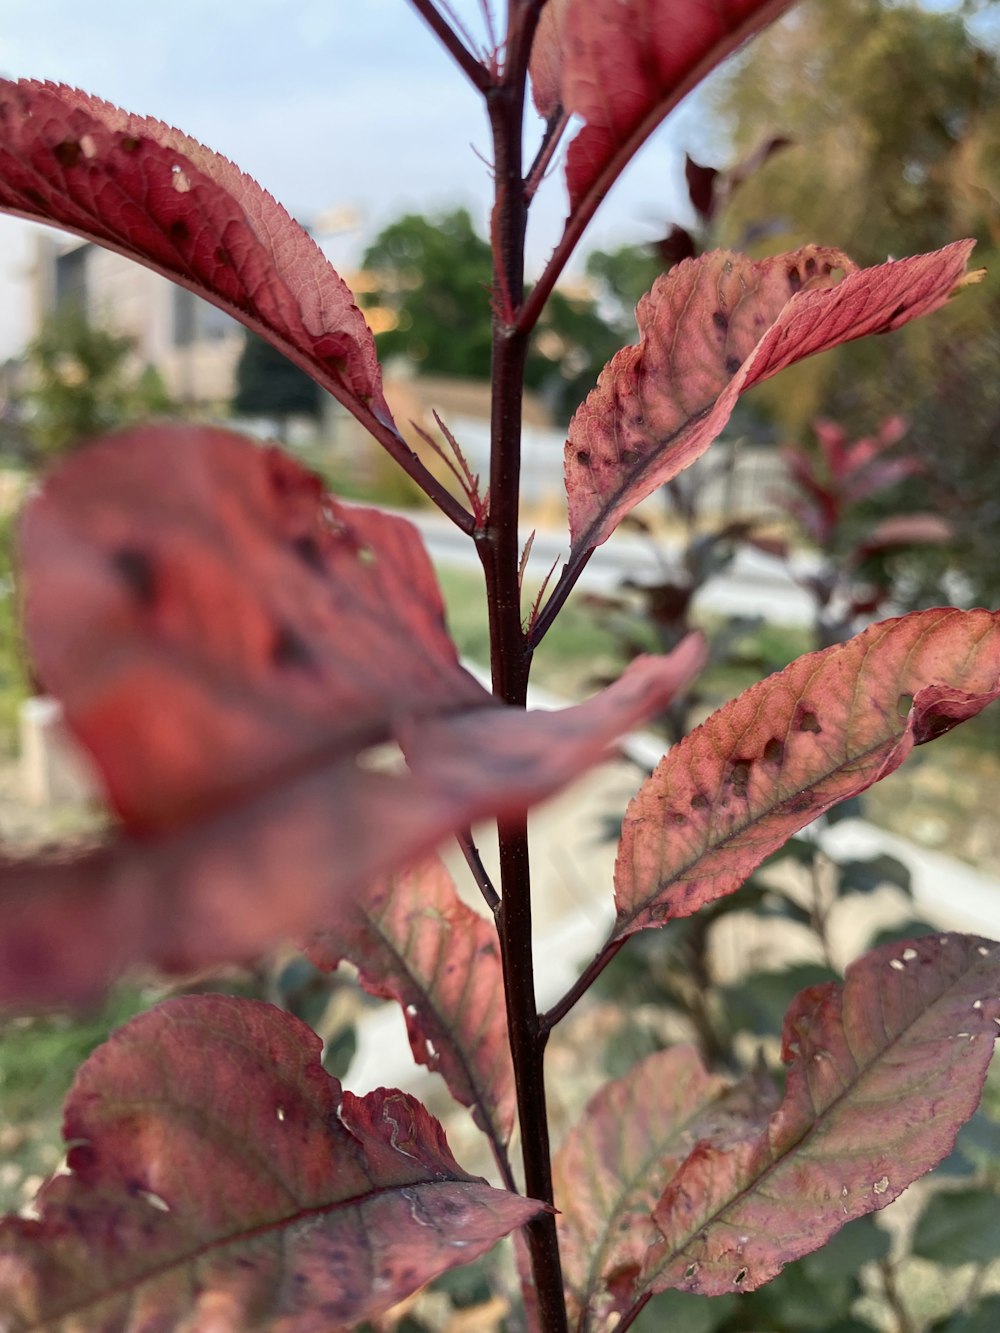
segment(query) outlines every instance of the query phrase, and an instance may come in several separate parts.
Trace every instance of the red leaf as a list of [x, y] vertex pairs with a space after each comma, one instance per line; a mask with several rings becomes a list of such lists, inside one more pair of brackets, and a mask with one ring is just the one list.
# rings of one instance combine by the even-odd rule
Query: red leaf
[[[111, 847], [73, 864], [8, 866], [0, 892], [6, 925], [0, 941], [0, 999], [84, 998], [132, 960], [182, 970], [255, 954], [279, 937], [307, 930], [344, 895], [428, 852], [446, 833], [487, 815], [522, 812], [601, 758], [615, 737], [659, 709], [699, 668], [704, 649], [692, 639], [669, 659], [641, 659], [609, 690], [577, 708], [533, 715], [503, 708], [461, 668], [444, 624], [440, 593], [418, 535], [405, 520], [338, 504], [293, 460], [213, 427], [146, 427], [106, 439], [67, 460], [28, 507], [20, 532], [27, 626], [39, 678], [64, 704], [68, 722], [98, 763], [127, 832]], [[386, 741], [403, 747], [412, 772], [373, 771], [367, 752]]]
[[471, 1261], [538, 1212], [541, 1204], [494, 1189], [457, 1166], [438, 1122], [409, 1095], [382, 1088], [359, 1100], [321, 1069], [321, 1041], [304, 1023], [266, 1004], [219, 996], [171, 1000], [123, 1027], [82, 1066], [66, 1105], [65, 1120], [69, 1173], [51, 1179], [36, 1199], [37, 1221], [13, 1216], [0, 1224], [0, 1304], [15, 1328], [59, 1327], [115, 1333], [140, 1328], [255, 1329], [290, 1333], [355, 1328], [451, 1267]]
[[[570, 145], [567, 160], [567, 183], [573, 211], [589, 191], [606, 187], [670, 110], [728, 54], [788, 8], [792, 0], [565, 0], [557, 6], [550, 0], [550, 25], [539, 33], [531, 61], [536, 81], [535, 101], [544, 116], [557, 97], [563, 108], [587, 122]], [[544, 76], [537, 73], [543, 62], [537, 50], [545, 49]]]
[[529, 69], [533, 102], [543, 119], [548, 119], [559, 112], [561, 108], [564, 53], [563, 44], [563, 23], [568, 0], [548, 0], [538, 22], [532, 45]]
[[947, 520], [933, 513], [895, 514], [878, 522], [865, 538], [858, 548], [859, 555], [863, 556], [910, 545], [941, 544], [951, 541], [954, 536], [954, 529]]
[[374, 340], [347, 287], [305, 231], [259, 185], [223, 157], [157, 120], [135, 116], [76, 90], [27, 80], [18, 82], [0, 81], [0, 209], [70, 230], [140, 262], [211, 301], [280, 348], [350, 408], [371, 409], [383, 422], [392, 423], [382, 392]]
[[754, 1289], [775, 1276], [786, 1263], [818, 1248], [849, 1220], [884, 1207], [949, 1153], [958, 1129], [978, 1103], [1000, 1021], [997, 981], [1000, 946], [974, 937], [946, 935], [882, 947], [849, 967], [844, 987], [830, 984], [810, 988], [798, 995], [785, 1020], [783, 1058], [790, 1064], [784, 1100], [760, 1135], [735, 1142], [702, 1141], [669, 1184], [653, 1216], [664, 1238], [648, 1252], [640, 1291], [659, 1291], [671, 1287], [710, 1295]]
[[616, 866], [617, 938], [694, 912], [703, 905], [736, 890], [767, 856], [820, 814], [896, 770], [913, 747], [973, 716], [1000, 694], [1000, 612], [943, 610], [922, 612], [875, 625], [844, 644], [806, 656], [738, 696], [670, 750], [627, 808]]
[[[620, 351], [604, 369], [596, 387], [571, 420], [564, 465], [574, 554], [604, 543], [627, 511], [699, 457], [724, 427], [740, 394], [798, 360], [858, 337], [895, 328], [942, 305], [961, 282], [973, 241], [962, 241], [936, 252], [859, 271], [841, 252], [814, 246], [758, 262], [720, 251], [683, 263], [660, 277], [636, 309], [641, 341]], [[834, 286], [833, 271], [845, 269], [849, 275]]]
[[655, 1053], [634, 1067], [624, 1078], [607, 1083], [590, 1102], [580, 1122], [571, 1130], [554, 1159], [553, 1166], [567, 1300], [574, 1328], [604, 1327], [612, 1312], [624, 1312], [632, 1303], [631, 1288], [642, 1267], [645, 1252], [658, 1238], [651, 1214], [666, 1185], [700, 1137], [719, 1127], [718, 1101], [725, 1088], [724, 1080], [708, 1075], [693, 1048], [679, 1047]]
[[476, 1122], [499, 1147], [507, 1143], [513, 1127], [516, 1101], [506, 1024], [503, 981], [496, 928], [460, 900], [444, 864], [435, 860], [393, 879], [373, 886], [357, 900], [345, 900], [311, 942], [307, 953], [317, 966], [331, 971], [345, 958], [359, 969], [361, 984], [372, 994], [397, 1001], [403, 1009], [414, 1059], [443, 1075], [454, 1098], [474, 1110]]

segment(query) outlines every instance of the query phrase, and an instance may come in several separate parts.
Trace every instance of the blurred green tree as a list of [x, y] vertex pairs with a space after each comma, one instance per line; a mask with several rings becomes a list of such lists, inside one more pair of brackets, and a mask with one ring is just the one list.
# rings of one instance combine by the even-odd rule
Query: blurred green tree
[[303, 371], [269, 343], [247, 330], [243, 351], [236, 369], [236, 386], [231, 409], [238, 415], [267, 417], [274, 422], [278, 438], [287, 440], [289, 418], [296, 416], [318, 418], [321, 412], [323, 395], [318, 385]]
[[[908, 0], [805, 0], [747, 50], [714, 89], [714, 104], [738, 158], [769, 134], [789, 134], [794, 143], [764, 163], [726, 207], [719, 225], [719, 242], [759, 253], [766, 245], [752, 238], [764, 231], [768, 252], [814, 241], [842, 247], [860, 265], [938, 247], [966, 235], [978, 239], [975, 260], [987, 268], [987, 279], [974, 295], [890, 339], [867, 339], [805, 363], [753, 393], [753, 404], [770, 415], [783, 435], [801, 436], [813, 415], [827, 415], [862, 433], [891, 412], [904, 411], [911, 420], [909, 442], [927, 469], [902, 503], [937, 507], [951, 519], [956, 531], [955, 561], [971, 598], [995, 605], [1000, 597], [1000, 569], [995, 558], [1000, 489], [1000, 262], [1000, 61], [987, 24], [997, 5], [959, 4], [931, 9]], [[918, 595], [941, 596], [928, 585]]]
[[31, 465], [107, 430], [176, 409], [157, 370], [152, 366], [134, 367], [134, 339], [91, 324], [82, 312], [71, 306], [49, 315], [25, 351], [34, 383], [24, 394], [30, 457], [23, 460]]
[[[359, 298], [374, 327], [382, 361], [403, 356], [423, 373], [487, 379], [490, 370], [491, 318], [483, 294], [491, 284], [491, 252], [488, 242], [477, 233], [468, 210], [459, 208], [431, 217], [408, 213], [383, 229], [370, 244], [361, 261], [370, 278]], [[526, 374], [526, 385], [544, 395], [558, 420], [566, 420], [596, 381], [598, 372], [624, 341], [618, 328], [603, 318], [594, 297], [586, 290], [560, 289], [553, 293], [532, 343]]]

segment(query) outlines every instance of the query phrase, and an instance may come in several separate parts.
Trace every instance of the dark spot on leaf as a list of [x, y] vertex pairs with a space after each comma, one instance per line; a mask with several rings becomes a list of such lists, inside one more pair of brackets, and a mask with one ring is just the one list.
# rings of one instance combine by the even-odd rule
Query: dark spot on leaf
[[783, 762], [785, 746], [783, 742], [779, 739], [775, 737], [770, 739], [764, 747], [763, 758], [765, 762], [779, 767]]
[[122, 135], [119, 142], [121, 149], [127, 153], [133, 153], [137, 151], [141, 144], [141, 140], [131, 135]]
[[741, 1285], [746, 1279], [748, 1275], [748, 1269], [744, 1266], [735, 1275], [734, 1281], [737, 1285]]
[[310, 534], [304, 534], [292, 540], [292, 547], [295, 553], [306, 566], [317, 572], [323, 572], [325, 567], [321, 550], [317, 540]]
[[742, 363], [739, 357], [735, 355], [730, 355], [726, 358], [725, 367], [727, 374], [733, 375], [739, 370]]
[[591, 460], [589, 452], [585, 450], [578, 450], [576, 454], [576, 462], [580, 465], [585, 467], [590, 465]]
[[74, 140], [66, 140], [56, 145], [52, 151], [59, 164], [65, 168], [70, 168], [76, 165], [82, 153], [81, 143]]
[[905, 313], [906, 309], [906, 303], [901, 303], [896, 306], [889, 316], [887, 322], [890, 324], [894, 323], [899, 317]]
[[695, 792], [690, 799], [691, 808], [695, 810], [704, 810], [709, 808], [710, 802], [707, 796], [701, 792]]
[[215, 251], [215, 260], [221, 267], [233, 267], [233, 261], [231, 256], [227, 249], [223, 246], [218, 246]]
[[748, 789], [751, 767], [751, 760], [738, 758], [733, 761], [729, 771], [729, 781], [736, 796], [745, 797]]
[[186, 241], [190, 236], [190, 230], [186, 222], [181, 219], [177, 219], [170, 224], [169, 233], [172, 239], [176, 241]]
[[790, 288], [794, 292], [798, 290], [802, 285], [802, 277], [797, 267], [793, 266], [788, 269], [788, 280]]
[[687, 823], [687, 817], [679, 812], [674, 812], [671, 817], [673, 823], [677, 826], [681, 826]]
[[822, 732], [822, 727], [815, 712], [801, 704], [797, 710], [793, 726], [797, 731], [818, 734]]
[[276, 631], [271, 651], [271, 659], [274, 665], [280, 668], [311, 668], [314, 663], [312, 654], [306, 642], [290, 626], [279, 626]]
[[785, 807], [788, 812], [796, 815], [805, 813], [813, 808], [813, 800], [811, 796], [805, 793], [801, 793], [791, 798], [787, 803]]
[[811, 276], [816, 273], [817, 265], [815, 257], [809, 256], [805, 262], [805, 272]]
[[26, 198], [39, 209], [45, 210], [47, 207], [47, 202], [42, 193], [32, 187], [27, 187], [23, 192]]
[[149, 607], [155, 603], [157, 595], [157, 583], [154, 561], [148, 553], [136, 548], [126, 547], [120, 549], [112, 555], [112, 565], [138, 604], [144, 607]]
[[721, 310], [716, 310], [713, 314], [712, 318], [716, 328], [723, 332], [727, 331], [729, 326], [729, 320], [727, 315]]
[[633, 448], [625, 448], [621, 454], [621, 461], [626, 465], [630, 465], [636, 462], [640, 457], [639, 452]]

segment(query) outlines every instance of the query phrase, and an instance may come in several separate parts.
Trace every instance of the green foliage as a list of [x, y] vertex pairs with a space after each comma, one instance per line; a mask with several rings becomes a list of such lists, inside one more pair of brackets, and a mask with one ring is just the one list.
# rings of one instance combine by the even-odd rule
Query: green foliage
[[173, 405], [157, 371], [151, 365], [135, 370], [129, 365], [134, 353], [133, 339], [93, 325], [72, 305], [48, 317], [26, 351], [35, 384], [26, 396], [30, 412], [30, 434], [40, 456], [62, 451], [98, 433], [172, 410]]
[[[399, 356], [408, 360], [421, 372], [487, 380], [490, 374], [491, 342], [490, 288], [492, 265], [490, 244], [477, 234], [468, 210], [460, 208], [431, 217], [408, 213], [382, 230], [367, 249], [361, 262], [372, 278], [370, 289], [359, 298], [376, 331], [380, 358], [385, 362]], [[558, 417], [567, 419], [592, 386], [600, 369], [620, 347], [621, 335], [602, 318], [589, 295], [554, 291], [532, 343], [525, 374], [525, 386], [542, 393]]]
[[232, 410], [238, 414], [275, 418], [278, 423], [279, 433], [283, 438], [288, 417], [297, 415], [318, 417], [321, 411], [322, 393], [315, 381], [268, 342], [248, 330], [236, 373], [236, 390], [232, 403]]
[[[885, 0], [807, 0], [748, 49], [715, 93], [715, 106], [730, 131], [736, 159], [771, 133], [788, 132], [795, 141], [749, 179], [727, 209], [719, 238], [726, 244], [754, 247], [755, 230], [767, 235], [767, 248], [786, 248], [809, 240], [840, 246], [861, 265], [938, 246], [964, 235], [979, 240], [973, 259], [989, 273], [974, 301], [953, 303], [937, 320], [911, 326], [896, 337], [853, 344], [795, 368], [753, 396], [785, 435], [798, 435], [819, 412], [862, 432], [904, 403], [911, 421], [910, 446], [927, 464], [927, 478], [899, 492], [899, 506], [935, 508], [953, 519], [957, 537], [951, 561], [968, 584], [971, 602], [994, 605], [1000, 593], [1000, 576], [994, 552], [1000, 489], [1000, 392], [995, 372], [1000, 349], [1000, 270], [996, 254], [1000, 212], [996, 184], [1000, 161], [1000, 126], [995, 113], [1000, 87], [1000, 66], [995, 48], [978, 41], [959, 6], [947, 10]], [[941, 602], [942, 552], [929, 552], [910, 562], [914, 605]]]

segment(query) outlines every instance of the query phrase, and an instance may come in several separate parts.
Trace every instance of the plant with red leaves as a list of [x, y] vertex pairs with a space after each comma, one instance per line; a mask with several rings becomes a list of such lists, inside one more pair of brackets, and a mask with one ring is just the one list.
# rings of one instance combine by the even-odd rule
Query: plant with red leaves
[[[616, 354], [572, 422], [565, 454], [570, 556], [552, 590], [524, 621], [517, 516], [522, 379], [529, 337], [586, 224], [632, 155], [675, 104], [723, 57], [789, 6], [778, 0], [509, 0], [502, 39], [478, 55], [434, 0], [411, 0], [485, 101], [493, 134], [494, 406], [489, 493], [457, 465], [462, 495], [452, 494], [405, 444], [383, 396], [374, 340], [344, 283], [289, 215], [232, 164], [179, 132], [67, 88], [29, 82], [0, 85], [0, 208], [61, 226], [148, 264], [238, 317], [332, 392], [475, 545], [486, 575], [492, 651], [492, 693], [461, 669], [432, 570], [413, 529], [402, 519], [341, 504], [289, 457], [212, 427], [153, 426], [98, 440], [56, 469], [30, 501], [20, 527], [20, 576], [33, 666], [102, 774], [118, 826], [102, 847], [73, 856], [3, 864], [0, 992], [7, 1003], [85, 1001], [136, 964], [174, 973], [257, 956], [275, 941], [298, 936], [321, 966], [353, 961], [365, 986], [402, 1004], [417, 1057], [437, 1068], [493, 1147], [499, 1184], [473, 1178], [454, 1161], [440, 1126], [414, 1098], [386, 1088], [357, 1099], [322, 1069], [317, 1037], [300, 1021], [258, 1002], [204, 995], [169, 1001], [125, 1026], [85, 1063], [66, 1104], [67, 1170], [43, 1186], [33, 1212], [0, 1225], [0, 1321], [5, 1329], [267, 1328], [290, 1333], [355, 1327], [519, 1227], [526, 1238], [525, 1316], [542, 1330], [626, 1328], [658, 1291], [749, 1292], [853, 1218], [882, 1207], [944, 1155], [978, 1100], [1000, 1011], [997, 944], [951, 933], [873, 952], [854, 963], [845, 980], [801, 992], [784, 1021], [785, 1094], [754, 1084], [730, 1091], [682, 1049], [608, 1087], [583, 1113], [552, 1170], [543, 1058], [549, 1034], [628, 939], [735, 893], [765, 856], [824, 809], [892, 772], [912, 749], [973, 716], [1000, 693], [1000, 614], [939, 609], [874, 626], [848, 643], [802, 659], [727, 705], [669, 754], [627, 809], [616, 871], [616, 920], [605, 947], [556, 1006], [536, 1011], [526, 813], [687, 685], [704, 658], [696, 636], [665, 658], [641, 658], [594, 700], [555, 712], [524, 711], [532, 656], [594, 552], [636, 504], [708, 449], [743, 391], [809, 354], [934, 311], [963, 283], [971, 242], [861, 271], [841, 252], [817, 245], [760, 261], [718, 251], [677, 265], [638, 304], [639, 341]], [[526, 293], [523, 254], [530, 205], [572, 116], [580, 122], [566, 153], [568, 220], [539, 281]], [[494, 919], [475, 917], [429, 853], [456, 832]], [[499, 885], [484, 871], [467, 828], [485, 816], [499, 823]], [[545, 129], [536, 161], [524, 162], [522, 132], [528, 75]], [[519, 1123], [520, 1171], [509, 1153]]]

